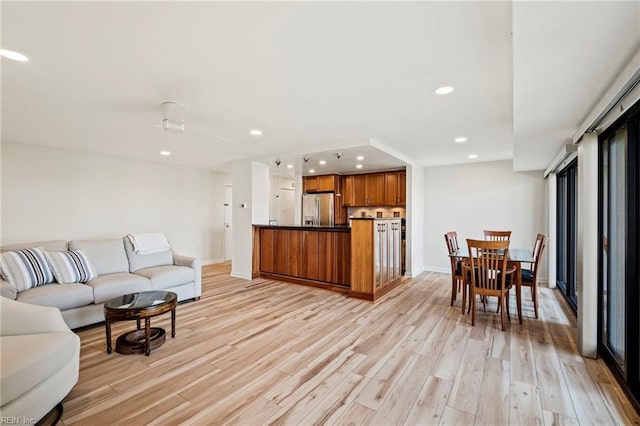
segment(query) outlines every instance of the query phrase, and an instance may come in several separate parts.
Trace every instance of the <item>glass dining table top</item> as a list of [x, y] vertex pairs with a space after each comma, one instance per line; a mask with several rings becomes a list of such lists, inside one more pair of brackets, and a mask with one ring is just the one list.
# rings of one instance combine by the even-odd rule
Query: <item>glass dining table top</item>
[[[531, 250], [523, 248], [509, 248], [509, 261], [515, 262], [526, 263], [535, 263]], [[468, 247], [461, 247], [456, 251], [451, 253], [449, 256], [459, 258], [468, 258], [469, 256]]]

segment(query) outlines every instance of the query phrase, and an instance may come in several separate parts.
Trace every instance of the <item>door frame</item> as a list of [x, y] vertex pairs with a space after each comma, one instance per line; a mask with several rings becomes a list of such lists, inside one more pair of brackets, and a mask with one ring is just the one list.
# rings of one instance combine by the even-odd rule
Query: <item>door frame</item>
[[[228, 187], [231, 193], [231, 197], [233, 197], [232, 184], [223, 184], [222, 191], [223, 214], [222, 219], [222, 226], [223, 230], [222, 237], [222, 244], [223, 250], [222, 257], [224, 261], [232, 260], [232, 249], [229, 250], [229, 256], [227, 259], [227, 232], [228, 232], [226, 224], [228, 220], [226, 219], [231, 219], [232, 215], [232, 200], [226, 200], [226, 188]], [[229, 216], [231, 217], [227, 217], [227, 208], [228, 206]], [[231, 227], [233, 226], [233, 222], [231, 220]]]
[[[599, 136], [598, 141], [598, 287], [598, 355], [602, 357], [638, 412], [640, 412], [640, 287], [632, 283], [640, 283], [640, 262], [636, 262], [640, 255], [640, 197], [638, 193], [640, 189], [640, 102], [638, 102]], [[604, 313], [604, 299], [603, 295], [604, 279], [603, 233], [604, 229], [604, 199], [603, 142], [609, 139], [623, 124], [627, 124], [626, 203], [625, 258], [625, 308], [626, 312], [625, 325], [625, 372], [621, 369], [617, 360], [603, 341]], [[610, 203], [606, 205], [610, 210]]]

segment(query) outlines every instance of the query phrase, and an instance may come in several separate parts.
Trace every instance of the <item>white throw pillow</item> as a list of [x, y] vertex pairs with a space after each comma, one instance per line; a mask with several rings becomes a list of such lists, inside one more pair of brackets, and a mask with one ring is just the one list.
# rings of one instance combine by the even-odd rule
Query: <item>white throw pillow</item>
[[71, 251], [45, 252], [45, 255], [57, 282], [61, 284], [78, 283], [84, 283], [97, 277], [97, 273], [85, 253], [80, 250], [73, 250]]
[[53, 274], [48, 264], [41, 246], [40, 248], [30, 248], [19, 250], [5, 252], [0, 254], [0, 272], [5, 280], [15, 288], [19, 292], [41, 285], [53, 282]]

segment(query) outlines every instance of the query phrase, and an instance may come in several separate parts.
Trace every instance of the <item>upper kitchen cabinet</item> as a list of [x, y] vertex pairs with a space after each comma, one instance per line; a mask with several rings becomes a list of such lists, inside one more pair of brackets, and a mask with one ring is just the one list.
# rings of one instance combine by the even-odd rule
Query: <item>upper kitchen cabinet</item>
[[366, 174], [366, 189], [367, 201], [366, 205], [375, 206], [383, 205], [385, 201], [385, 177], [384, 173], [374, 173], [370, 174]]
[[337, 183], [339, 177], [336, 175], [322, 175], [318, 176], [309, 176], [303, 177], [303, 193], [328, 192], [337, 191]]
[[383, 173], [372, 173], [370, 174], [349, 175], [345, 177], [345, 207], [379, 206], [384, 204], [385, 182]]
[[344, 205], [349, 207], [356, 206], [365, 206], [367, 197], [366, 190], [366, 175], [362, 174], [360, 175], [349, 175], [345, 177], [344, 201]]
[[391, 206], [402, 206], [406, 205], [406, 171], [402, 170], [401, 171], [387, 172], [384, 173], [385, 198], [384, 205]]

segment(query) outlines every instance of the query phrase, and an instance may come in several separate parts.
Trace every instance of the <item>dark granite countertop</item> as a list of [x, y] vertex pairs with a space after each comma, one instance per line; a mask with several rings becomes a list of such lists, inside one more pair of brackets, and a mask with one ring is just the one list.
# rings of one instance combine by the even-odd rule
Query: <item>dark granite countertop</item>
[[293, 230], [304, 231], [310, 231], [333, 232], [350, 232], [351, 228], [346, 225], [324, 226], [308, 226], [282, 225], [262, 225], [254, 224], [253, 226], [258, 228], [269, 229]]

